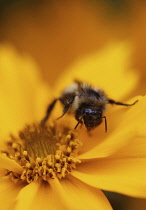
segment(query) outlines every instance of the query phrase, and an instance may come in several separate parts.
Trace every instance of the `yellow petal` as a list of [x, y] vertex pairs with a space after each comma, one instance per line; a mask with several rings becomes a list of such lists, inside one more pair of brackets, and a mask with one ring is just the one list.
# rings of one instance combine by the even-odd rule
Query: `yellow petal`
[[116, 159], [112, 158], [106, 159], [108, 158], [103, 158], [101, 159], [94, 159], [83, 162], [78, 166], [77, 170], [72, 172], [72, 175], [84, 182], [94, 187], [96, 187], [104, 190], [117, 192], [125, 194], [130, 196], [141, 197], [146, 198], [146, 178], [145, 180], [146, 174], [146, 158], [126, 158]]
[[132, 138], [130, 142], [126, 142], [128, 143], [123, 147], [116, 151], [111, 157], [116, 158], [138, 158], [142, 157], [140, 158], [146, 157], [146, 138], [144, 137], [135, 137], [133, 140]]
[[33, 201], [35, 205], [34, 199], [39, 187], [39, 184], [37, 183], [32, 183], [28, 185], [23, 188], [18, 195], [16, 201], [17, 199], [15, 210], [20, 210], [27, 209], [29, 210], [31, 205], [32, 205]]
[[12, 210], [14, 209], [16, 197], [19, 192], [23, 187], [23, 184], [18, 184], [17, 182], [17, 184], [7, 179], [2, 179], [1, 177], [0, 182], [0, 209], [3, 210]]
[[116, 42], [118, 43], [113, 43], [108, 46], [104, 49], [97, 53], [88, 56], [77, 62], [69, 69], [64, 73], [56, 83], [56, 90], [60, 93], [62, 89], [63, 89], [68, 85], [73, 83], [74, 78], [84, 82], [88, 82], [92, 84], [96, 87], [102, 88], [106, 92], [110, 98], [117, 100], [129, 94], [135, 87], [139, 79], [137, 74], [131, 69], [129, 61], [130, 59], [130, 45], [127, 43], [120, 43]]
[[52, 189], [56, 195], [56, 197], [62, 201], [63, 201], [64, 205], [65, 205], [64, 209], [76, 210], [80, 210], [82, 209], [86, 210], [93, 209], [105, 210], [112, 209], [109, 203], [103, 193], [99, 190], [93, 188], [87, 185], [76, 179], [71, 176], [69, 176], [65, 179], [60, 180], [62, 181], [58, 181], [57, 179], [53, 180], [51, 180], [51, 185]]
[[39, 210], [43, 209], [44, 210], [52, 209], [53, 210], [63, 210], [66, 208], [63, 208], [61, 203], [58, 201], [57, 196], [54, 192], [50, 186], [47, 182], [41, 183], [40, 184], [37, 182], [33, 182], [22, 189], [19, 194], [17, 198], [17, 201], [15, 210], [33, 210], [31, 209]]
[[0, 154], [0, 168], [3, 169], [7, 169], [14, 172], [21, 174], [21, 173], [23, 169], [22, 168], [16, 161], [9, 158], [5, 156]]
[[[117, 108], [116, 112], [112, 111], [112, 116], [109, 117], [109, 122], [112, 126], [112, 127], [111, 131], [110, 128], [107, 134], [103, 134], [103, 136], [99, 136], [98, 131], [98, 127], [94, 132], [94, 142], [96, 138], [97, 140], [97, 145], [91, 149], [89, 148], [85, 153], [80, 155], [79, 158], [82, 159], [87, 159], [91, 158], [104, 157], [112, 155], [122, 148], [128, 144], [134, 143], [132, 142], [137, 140], [137, 144], [135, 145], [139, 145], [138, 140], [141, 139], [143, 146], [146, 144], [146, 141], [144, 141], [144, 137], [146, 137], [145, 122], [146, 124], [146, 115], [142, 114], [145, 113], [146, 101], [146, 96], [144, 97], [136, 97], [140, 99], [139, 100], [134, 106], [126, 108], [124, 108], [121, 110], [122, 108]], [[142, 150], [143, 154], [146, 154], [146, 151]], [[112, 124], [112, 119], [114, 122], [114, 127]], [[91, 142], [92, 141], [92, 137], [91, 136], [90, 141]], [[100, 141], [98, 143], [98, 139], [99, 137]], [[117, 124], [116, 125], [115, 118], [117, 122]], [[129, 146], [127, 149], [130, 150]], [[140, 155], [140, 149], [139, 152], [137, 151]], [[119, 116], [118, 114], [117, 110], [118, 112], [119, 110]]]
[[48, 99], [48, 94], [47, 89], [40, 79], [41, 78], [36, 63], [28, 55], [20, 56], [12, 47], [8, 46], [0, 46], [0, 80], [1, 78], [0, 87], [0, 99], [1, 97], [0, 104], [1, 109], [0, 116], [1, 123], [0, 136], [3, 138], [7, 134], [11, 132], [15, 132], [22, 128], [25, 123], [33, 122], [35, 120], [40, 120], [45, 110], [44, 106]]

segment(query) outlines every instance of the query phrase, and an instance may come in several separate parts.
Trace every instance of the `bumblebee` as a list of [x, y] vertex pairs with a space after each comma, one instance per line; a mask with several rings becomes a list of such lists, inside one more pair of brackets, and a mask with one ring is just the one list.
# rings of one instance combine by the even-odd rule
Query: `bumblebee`
[[107, 97], [103, 90], [96, 88], [93, 87], [88, 84], [80, 82], [81, 81], [75, 81], [74, 83], [66, 87], [66, 88], [62, 93], [61, 97], [54, 99], [50, 105], [48, 106], [45, 117], [44, 117], [41, 122], [41, 126], [42, 124], [43, 126], [48, 119], [57, 101], [60, 101], [63, 106], [63, 112], [61, 116], [58, 119], [62, 118], [66, 113], [72, 113], [77, 121], [77, 125], [73, 128], [76, 129], [77, 128], [79, 124], [84, 124], [88, 130], [94, 129], [96, 127], [101, 124], [101, 123], [104, 118], [105, 126], [105, 133], [107, 130], [107, 122], [106, 117], [107, 116], [103, 115], [106, 109], [108, 104], [113, 104], [125, 106], [130, 106], [134, 105], [137, 101], [131, 104], [128, 104], [116, 101]]

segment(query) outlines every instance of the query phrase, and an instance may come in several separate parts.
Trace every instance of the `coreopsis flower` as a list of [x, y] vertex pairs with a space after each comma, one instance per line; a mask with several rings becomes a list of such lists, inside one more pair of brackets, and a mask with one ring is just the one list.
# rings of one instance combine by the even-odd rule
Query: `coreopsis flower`
[[[65, 116], [56, 122], [55, 118], [61, 110], [58, 104], [52, 112], [52, 116], [44, 127], [39, 124], [43, 116], [46, 102], [51, 102], [52, 95], [51, 91], [40, 80], [35, 64], [31, 62], [29, 58], [23, 59], [12, 51], [3, 49], [1, 50], [0, 71], [2, 80], [0, 92], [1, 94], [1, 130], [0, 134], [1, 138], [0, 157], [0, 208], [4, 210], [10, 209], [15, 210], [30, 209], [34, 208], [38, 210], [53, 209], [99, 209], [99, 210], [112, 209], [107, 199], [100, 189], [122, 193], [132, 196], [146, 198], [146, 153], [145, 149], [146, 143], [145, 139], [146, 133], [144, 124], [146, 120], [145, 114], [146, 97], [136, 97], [129, 100], [132, 102], [139, 98], [138, 103], [131, 107], [112, 107], [107, 111], [108, 129], [107, 133], [104, 132], [103, 123], [90, 133], [86, 132], [85, 125], [75, 131], [73, 130], [75, 121], [74, 116]], [[130, 93], [135, 87], [138, 81], [138, 77], [132, 70], [128, 69], [127, 56], [128, 58], [126, 47], [121, 44], [116, 46], [112, 45], [101, 53], [88, 57], [70, 69], [62, 76], [53, 89], [54, 97], [58, 97], [58, 92], [75, 78], [84, 81], [92, 81], [94, 85], [101, 87], [107, 92], [111, 98], [119, 100]], [[15, 133], [8, 136], [9, 131]]]

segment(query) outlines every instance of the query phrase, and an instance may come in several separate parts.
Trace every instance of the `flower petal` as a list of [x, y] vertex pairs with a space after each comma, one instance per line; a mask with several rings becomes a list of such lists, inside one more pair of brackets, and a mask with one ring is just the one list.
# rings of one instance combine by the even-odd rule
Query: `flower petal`
[[33, 210], [31, 209], [40, 210], [42, 209], [45, 210], [51, 209], [56, 210], [62, 210], [66, 208], [62, 208], [62, 206], [60, 202], [58, 200], [56, 195], [49, 184], [46, 182], [43, 183], [33, 182], [22, 189], [19, 194], [17, 198], [17, 201], [15, 210]]
[[17, 184], [7, 179], [1, 178], [0, 179], [0, 209], [5, 210], [13, 210], [15, 205], [15, 201], [16, 197], [19, 192], [23, 187], [23, 184], [18, 184], [17, 182]]
[[7, 169], [14, 172], [21, 174], [22, 170], [23, 170], [21, 166], [15, 161], [5, 156], [0, 154], [0, 169]]
[[130, 45], [127, 44], [129, 43], [120, 43], [116, 42], [118, 43], [113, 43], [108, 46], [104, 49], [99, 52], [92, 55], [89, 55], [76, 63], [69, 69], [64, 73], [56, 83], [56, 88], [55, 88], [58, 92], [59, 93], [68, 85], [73, 82], [74, 78], [84, 82], [88, 82], [93, 84], [94, 86], [99, 87], [106, 91], [109, 97], [114, 99], [117, 100], [129, 94], [135, 87], [138, 82], [139, 79], [137, 74], [133, 71], [132, 70], [129, 64], [130, 50]]
[[50, 184], [51, 184], [53, 190], [57, 197], [58, 198], [59, 196], [61, 200], [65, 205], [65, 209], [76, 210], [84, 209], [86, 210], [90, 209], [90, 208], [94, 210], [95, 209], [105, 210], [112, 209], [112, 208], [104, 195], [100, 190], [96, 189], [93, 188], [85, 184], [79, 180], [71, 176], [69, 176], [65, 179], [60, 180], [62, 181], [54, 180], [52, 180]]
[[77, 167], [78, 171], [76, 170], [72, 172], [72, 175], [84, 182], [94, 187], [96, 187], [104, 190], [117, 192], [132, 196], [146, 198], [146, 178], [145, 180], [146, 174], [146, 158], [130, 158], [120, 159], [108, 158], [110, 159], [104, 158], [100, 158], [102, 159], [94, 159], [86, 161], [84, 161]]
[[[93, 141], [97, 139], [97, 145], [90, 149], [90, 147], [89, 146], [88, 150], [83, 153], [78, 157], [81, 159], [85, 159], [102, 157], [106, 157], [118, 152], [118, 150], [119, 150], [127, 145], [132, 145], [135, 141], [135, 145], [139, 145], [137, 149], [139, 148], [139, 151], [137, 151], [137, 154], [143, 153], [143, 155], [146, 155], [146, 149], [145, 152], [141, 145], [139, 144], [141, 144], [146, 147], [146, 142], [144, 139], [146, 136], [145, 124], [146, 122], [146, 115], [145, 115], [141, 113], [145, 113], [146, 100], [146, 96], [144, 97], [136, 97], [140, 99], [135, 105], [124, 110], [123, 111], [118, 108], [119, 114], [117, 121], [117, 125], [116, 126], [115, 120], [116, 119], [118, 114], [116, 110], [115, 114], [113, 111], [113, 118], [111, 117], [109, 122], [113, 127], [112, 123], [112, 119], [114, 122], [115, 128], [114, 130], [114, 126], [111, 130], [109, 130], [107, 134], [99, 137], [98, 133], [98, 127], [95, 131], [94, 133], [94, 137]], [[131, 149], [132, 149], [136, 150], [136, 148], [134, 149], [134, 144]], [[127, 147], [129, 152], [131, 147]], [[92, 137], [90, 141], [92, 145]], [[98, 143], [98, 137], [100, 140]], [[139, 141], [138, 143], [139, 139], [141, 139], [140, 142]], [[107, 135], [107, 138], [104, 137]]]
[[3, 138], [10, 132], [16, 132], [23, 127], [25, 123], [32, 122], [39, 119], [40, 120], [45, 109], [45, 105], [48, 99], [48, 95], [46, 86], [42, 82], [40, 79], [41, 78], [39, 74], [37, 65], [28, 55], [20, 56], [12, 47], [8, 46], [4, 46], [0, 45], [0, 75], [1, 79], [0, 88], [0, 98], [1, 98], [0, 102], [1, 112], [0, 116], [1, 120], [1, 124], [3, 125], [3, 129], [0, 129], [0, 137]]
[[135, 137], [133, 140], [132, 138], [130, 142], [126, 142], [128, 143], [123, 147], [118, 150], [112, 155], [109, 157], [118, 158], [142, 158], [146, 157], [146, 138], [144, 137]]
[[[17, 201], [16, 204], [15, 210], [20, 210], [27, 209], [29, 210], [31, 205], [32, 208], [32, 206], [33, 201], [35, 205], [34, 198], [37, 193], [39, 186], [39, 184], [34, 182], [35, 183], [32, 183], [24, 187], [19, 193], [16, 200]], [[35, 207], [35, 206], [33, 207], [34, 209]]]

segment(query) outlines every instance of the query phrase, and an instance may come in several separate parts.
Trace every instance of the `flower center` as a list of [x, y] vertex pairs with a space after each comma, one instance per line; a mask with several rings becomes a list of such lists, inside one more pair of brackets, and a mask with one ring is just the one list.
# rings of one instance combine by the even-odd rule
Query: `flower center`
[[57, 129], [57, 125], [53, 124], [47, 127], [42, 127], [38, 125], [34, 124], [30, 126], [27, 126], [24, 130], [20, 132], [18, 137], [11, 136], [11, 139], [6, 143], [7, 151], [3, 152], [10, 158], [14, 160], [22, 166], [23, 170], [22, 174], [17, 174], [12, 171], [7, 171], [6, 175], [12, 177], [10, 178], [15, 182], [20, 180], [28, 182], [26, 183], [31, 183], [32, 181], [41, 180], [49, 181], [50, 178], [64, 178], [67, 174], [71, 173], [72, 169], [75, 169], [77, 163], [80, 163], [80, 160], [77, 158], [78, 154], [78, 147], [81, 146], [81, 142], [75, 138], [75, 133], [67, 128]]

